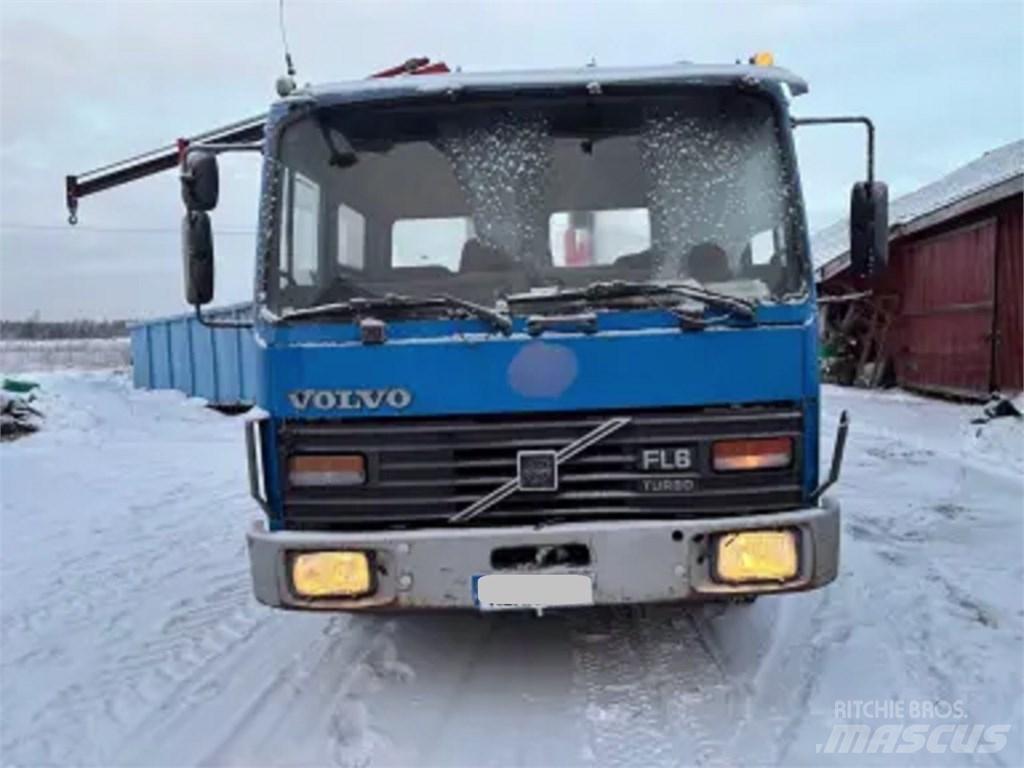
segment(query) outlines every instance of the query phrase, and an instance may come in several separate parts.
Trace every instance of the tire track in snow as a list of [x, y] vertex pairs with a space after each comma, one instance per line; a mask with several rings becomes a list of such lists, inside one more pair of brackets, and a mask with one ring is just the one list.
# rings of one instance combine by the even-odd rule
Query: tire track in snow
[[[122, 638], [107, 638], [109, 649], [102, 653], [103, 661], [97, 672], [58, 689], [33, 716], [32, 736], [4, 745], [5, 758], [16, 763], [41, 763], [62, 764], [103, 763], [114, 734], [118, 741], [150, 712], [157, 712], [178, 696], [190, 680], [203, 675], [211, 659], [228, 653], [251, 637], [268, 618], [266, 611], [251, 606], [245, 574], [240, 570], [233, 575], [240, 587], [232, 589], [220, 588], [197, 600], [181, 600], [171, 609], [179, 611], [165, 622], [153, 638], [129, 646], [129, 652], [124, 652], [125, 642], [131, 642], [133, 633], [129, 630]], [[70, 743], [59, 743], [52, 740], [49, 734], [66, 732], [69, 728], [89, 737]], [[203, 610], [195, 610], [193, 602], [200, 602]]]
[[152, 754], [168, 754], [167, 745], [183, 732], [196, 734], [186, 745], [181, 743], [171, 762], [183, 764], [256, 765], [274, 753], [276, 762], [295, 764], [357, 766], [367, 763], [381, 738], [369, 725], [363, 697], [388, 680], [402, 680], [407, 672], [396, 658], [390, 625], [372, 617], [336, 615], [282, 615], [266, 612], [267, 620], [242, 645], [211, 660], [179, 686], [158, 710], [136, 725], [127, 737], [118, 762], [140, 765]]
[[681, 606], [653, 606], [592, 611], [572, 616], [574, 659], [574, 685], [584, 696], [583, 716], [588, 724], [591, 763], [598, 765], [644, 766], [711, 765], [720, 761], [728, 732], [728, 719], [736, 709], [736, 699], [746, 695], [726, 674], [699, 629], [698, 608]]

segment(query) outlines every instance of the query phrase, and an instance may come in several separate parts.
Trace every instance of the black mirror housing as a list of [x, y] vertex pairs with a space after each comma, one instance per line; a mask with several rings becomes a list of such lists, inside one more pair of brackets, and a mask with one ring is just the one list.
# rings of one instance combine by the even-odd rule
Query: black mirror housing
[[211, 302], [214, 294], [214, 252], [210, 219], [207, 212], [191, 210], [186, 212], [182, 222], [182, 241], [185, 282], [185, 296], [188, 303], [197, 307]]
[[198, 149], [187, 151], [183, 162], [180, 176], [182, 196], [186, 209], [193, 211], [210, 211], [216, 207], [219, 195], [219, 175], [217, 157], [211, 152]]
[[888, 193], [886, 184], [879, 182], [858, 182], [852, 188], [850, 206], [850, 262], [854, 274], [860, 277], [870, 277], [878, 275], [885, 269], [888, 258]]

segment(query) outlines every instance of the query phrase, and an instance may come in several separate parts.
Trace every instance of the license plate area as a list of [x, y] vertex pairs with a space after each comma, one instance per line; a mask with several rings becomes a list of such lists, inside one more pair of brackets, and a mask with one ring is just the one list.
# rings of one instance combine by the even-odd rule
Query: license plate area
[[594, 601], [592, 578], [589, 574], [547, 574], [496, 573], [473, 576], [472, 587], [474, 604], [483, 611], [548, 608], [592, 605]]

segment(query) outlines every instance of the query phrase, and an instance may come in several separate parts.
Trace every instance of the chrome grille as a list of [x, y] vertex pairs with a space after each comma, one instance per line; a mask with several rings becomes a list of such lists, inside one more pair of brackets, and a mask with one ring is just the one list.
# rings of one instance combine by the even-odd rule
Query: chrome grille
[[[282, 459], [294, 454], [361, 453], [367, 458], [368, 480], [366, 486], [345, 488], [288, 488], [284, 477], [284, 516], [287, 527], [304, 528], [413, 526], [442, 522], [516, 475], [516, 452], [525, 449], [560, 449], [615, 415], [629, 415], [632, 422], [560, 467], [558, 492], [517, 492], [473, 520], [474, 525], [611, 517], [679, 517], [793, 508], [801, 502], [802, 415], [795, 403], [755, 407], [417, 418], [364, 419], [348, 421], [285, 421], [279, 431]], [[782, 470], [719, 475], [711, 470], [711, 445], [719, 439], [792, 436], [795, 446], [793, 466]], [[688, 472], [662, 473], [640, 471], [640, 452], [643, 448], [685, 446], [694, 448], [694, 467]], [[692, 491], [655, 493], [641, 491], [641, 481], [663, 477], [693, 478], [695, 485]]]

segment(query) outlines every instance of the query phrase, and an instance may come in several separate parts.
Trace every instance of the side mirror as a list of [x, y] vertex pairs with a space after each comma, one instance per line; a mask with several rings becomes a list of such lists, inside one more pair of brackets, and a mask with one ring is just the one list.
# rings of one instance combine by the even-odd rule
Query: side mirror
[[193, 211], [210, 211], [217, 206], [219, 191], [219, 176], [217, 158], [213, 153], [201, 150], [186, 151], [180, 176], [182, 196], [186, 209]]
[[186, 212], [182, 222], [182, 240], [185, 283], [185, 295], [188, 303], [197, 307], [211, 302], [214, 294], [214, 252], [209, 214], [203, 211], [190, 210]]
[[858, 182], [852, 187], [850, 207], [850, 255], [852, 271], [858, 276], [871, 277], [883, 271], [887, 263], [888, 253], [888, 197], [887, 186], [880, 182]]

